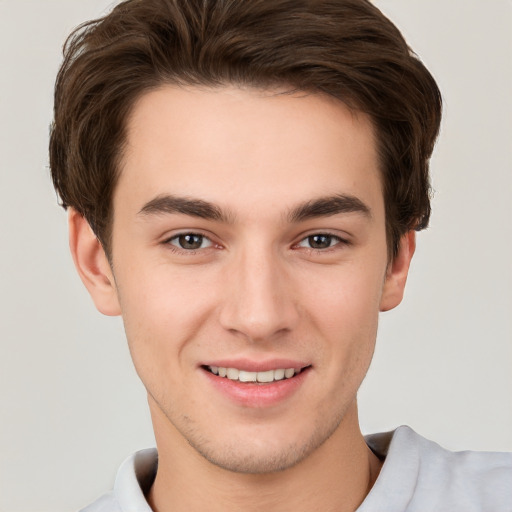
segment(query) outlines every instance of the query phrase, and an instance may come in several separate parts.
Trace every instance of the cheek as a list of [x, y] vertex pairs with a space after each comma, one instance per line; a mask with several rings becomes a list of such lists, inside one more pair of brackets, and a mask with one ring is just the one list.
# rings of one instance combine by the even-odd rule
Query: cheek
[[129, 268], [119, 268], [116, 275], [119, 297], [126, 334], [134, 363], [140, 376], [156, 373], [169, 373], [168, 369], [180, 367], [186, 358], [189, 342], [195, 338], [199, 330], [203, 328], [212, 308], [211, 290], [215, 288], [214, 284], [205, 279], [204, 273], [175, 270], [164, 264], [149, 265], [147, 261], [144, 265], [133, 265]]
[[346, 378], [353, 373], [365, 373], [370, 362], [373, 353], [377, 331], [379, 308], [384, 270], [380, 271], [369, 272], [368, 267], [355, 265], [340, 270], [336, 275], [331, 275], [329, 280], [324, 281], [325, 286], [317, 287], [309, 300], [309, 317], [322, 337], [329, 341], [320, 348], [325, 352], [322, 360], [327, 362], [336, 360], [338, 364], [331, 366], [330, 371], [344, 373]]
[[339, 329], [343, 332], [351, 332], [356, 331], [360, 328], [364, 330], [369, 319], [378, 317], [380, 301], [382, 293], [385, 270], [372, 265], [365, 265], [363, 261], [359, 264], [347, 265], [334, 271], [326, 272], [324, 276], [316, 276], [316, 285], [309, 296], [310, 305], [309, 309], [315, 312], [315, 316], [320, 319], [325, 327], [331, 330]]
[[123, 314], [128, 320], [137, 319], [139, 324], [148, 328], [160, 328], [167, 329], [170, 324], [177, 327], [182, 323], [186, 323], [188, 318], [200, 314], [203, 305], [210, 300], [209, 295], [213, 285], [211, 273], [204, 272], [191, 266], [176, 267], [171, 265], [163, 258], [139, 257], [135, 256], [128, 266], [117, 268], [116, 277]]

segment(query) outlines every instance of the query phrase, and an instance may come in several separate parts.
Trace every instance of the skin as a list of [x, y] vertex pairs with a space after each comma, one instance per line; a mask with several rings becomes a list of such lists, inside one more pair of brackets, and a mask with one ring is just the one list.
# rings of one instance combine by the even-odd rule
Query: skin
[[[372, 123], [364, 114], [350, 112], [342, 103], [320, 95], [224, 87], [212, 90], [166, 86], [142, 96], [135, 106], [128, 123], [127, 144], [115, 193], [111, 266], [85, 219], [72, 210], [70, 214], [70, 246], [79, 272], [99, 311], [110, 316], [122, 314], [134, 365], [147, 390], [159, 455], [158, 473], [148, 499], [155, 511], [209, 510], [324, 510], [356, 510], [374, 483], [381, 465], [365, 444], [358, 425], [356, 395], [374, 351], [379, 313], [400, 304], [414, 247], [414, 233], [403, 236], [397, 257], [388, 262], [383, 197]], [[214, 360], [237, 358], [261, 362], [283, 357], [309, 366], [300, 384], [292, 394], [269, 406], [241, 405], [214, 387], [202, 365]], [[301, 215], [309, 204], [337, 196], [357, 202], [356, 208], [336, 207], [336, 212]], [[166, 196], [190, 200], [197, 214], [186, 213]], [[198, 201], [207, 202], [216, 215], [197, 216]], [[194, 251], [182, 246], [185, 234], [196, 234]]]

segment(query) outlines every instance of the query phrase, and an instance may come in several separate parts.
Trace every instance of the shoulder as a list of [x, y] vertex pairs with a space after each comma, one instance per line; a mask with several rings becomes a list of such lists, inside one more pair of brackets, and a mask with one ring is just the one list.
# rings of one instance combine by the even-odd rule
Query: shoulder
[[[467, 512], [511, 511], [512, 507], [512, 453], [462, 451], [452, 452], [421, 436], [408, 427], [399, 427], [396, 431], [367, 437], [367, 444], [385, 461], [377, 482], [363, 505], [370, 503], [375, 499], [396, 502], [394, 510], [414, 512], [463, 510]], [[361, 508], [361, 512], [370, 511], [374, 508]]]
[[113, 490], [105, 494], [91, 504], [79, 512], [126, 512], [130, 511], [143, 512], [152, 512], [145, 497], [151, 486], [155, 477], [158, 463], [158, 457], [156, 449], [145, 449], [137, 452], [126, 459], [122, 464], [118, 470]]
[[115, 498], [113, 491], [110, 491], [99, 498], [91, 504], [84, 508], [79, 511], [81, 512], [122, 512]]

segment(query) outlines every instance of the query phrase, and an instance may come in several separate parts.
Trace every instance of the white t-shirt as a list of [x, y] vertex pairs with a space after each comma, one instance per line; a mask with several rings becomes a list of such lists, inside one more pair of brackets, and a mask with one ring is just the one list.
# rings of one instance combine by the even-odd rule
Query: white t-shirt
[[[356, 512], [512, 512], [512, 453], [482, 452], [451, 452], [422, 437], [405, 425], [392, 432], [371, 435], [366, 437], [367, 444], [384, 462], [378, 478], [371, 491]], [[156, 474], [157, 462], [157, 449], [148, 449], [137, 452], [126, 460], [118, 471], [113, 491], [105, 494], [81, 512], [152, 512], [145, 498]]]

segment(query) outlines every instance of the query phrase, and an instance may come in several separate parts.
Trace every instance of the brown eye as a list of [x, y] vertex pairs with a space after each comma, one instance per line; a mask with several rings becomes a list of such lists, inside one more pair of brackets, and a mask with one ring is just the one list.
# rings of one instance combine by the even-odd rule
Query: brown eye
[[334, 237], [330, 235], [322, 234], [318, 234], [307, 237], [308, 244], [311, 248], [316, 249], [325, 249], [331, 247]]
[[195, 250], [202, 249], [208, 247], [212, 245], [211, 241], [203, 235], [195, 233], [185, 233], [176, 236], [169, 240], [170, 244], [184, 250]]
[[326, 233], [317, 233], [306, 237], [299, 242], [298, 247], [302, 247], [307, 249], [322, 250], [329, 249], [335, 246], [340, 244], [349, 245], [349, 242], [337, 236]]

